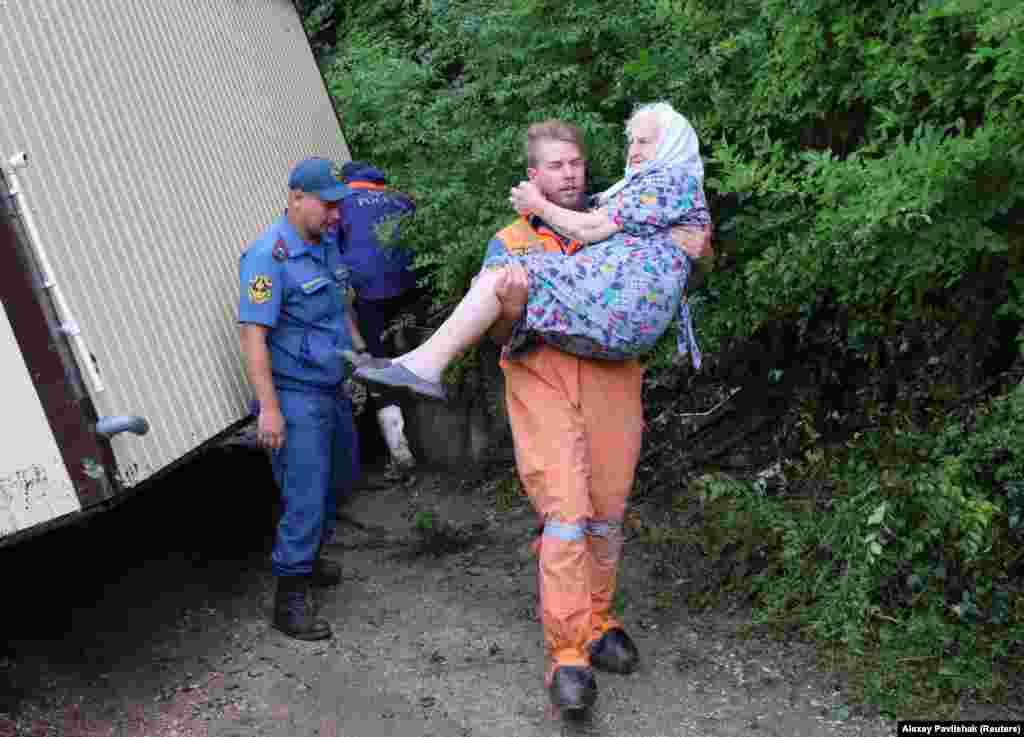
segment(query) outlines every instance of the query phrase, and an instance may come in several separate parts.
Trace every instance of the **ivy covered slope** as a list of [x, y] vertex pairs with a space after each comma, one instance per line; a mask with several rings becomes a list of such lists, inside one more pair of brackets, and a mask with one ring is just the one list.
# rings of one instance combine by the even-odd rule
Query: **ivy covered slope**
[[[1024, 597], [1019, 586], [1024, 538], [1024, 424], [1020, 392], [989, 380], [1020, 352], [1024, 299], [1024, 4], [1016, 0], [755, 0], [505, 0], [300, 0], [306, 24], [354, 155], [379, 164], [418, 201], [419, 213], [407, 232], [438, 303], [451, 303], [465, 291], [493, 232], [511, 219], [507, 189], [524, 175], [522, 137], [527, 124], [553, 115], [573, 121], [586, 132], [592, 184], [596, 190], [621, 175], [624, 121], [636, 103], [666, 98], [691, 119], [702, 141], [716, 232], [717, 266], [694, 296], [701, 344], [719, 368], [747, 342], [780, 332], [808, 349], [750, 363], [769, 383], [788, 382], [819, 345], [842, 361], [802, 375], [846, 386], [878, 385], [875, 404], [860, 411], [866, 422], [823, 451], [812, 451], [787, 474], [825, 475], [831, 499], [808, 511], [741, 479], [703, 486], [703, 499], [726, 505], [772, 543], [769, 566], [754, 586], [762, 619], [791, 621], [877, 666], [863, 684], [867, 697], [895, 709], [915, 692], [949, 700], [972, 689], [996, 699], [1007, 684], [997, 667], [1024, 656]], [[963, 371], [938, 391], [926, 417], [898, 411], [899, 382], [912, 375], [917, 346], [961, 345]], [[806, 412], [808, 444], [826, 445], [833, 414], [816, 407]], [[977, 408], [944, 417], [942, 401], [957, 404], [982, 384], [996, 391], [977, 393]], [[666, 365], [670, 340], [652, 363]]]

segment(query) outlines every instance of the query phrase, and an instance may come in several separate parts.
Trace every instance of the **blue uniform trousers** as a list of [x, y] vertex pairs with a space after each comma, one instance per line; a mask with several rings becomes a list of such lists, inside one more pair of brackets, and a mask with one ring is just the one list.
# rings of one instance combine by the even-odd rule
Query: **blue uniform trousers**
[[351, 400], [338, 392], [306, 391], [277, 386], [278, 399], [286, 424], [285, 444], [272, 457], [272, 466], [275, 479], [281, 491], [283, 508], [272, 553], [272, 572], [278, 576], [309, 575], [321, 545], [332, 541], [335, 533], [338, 501], [350, 493], [359, 473], [358, 441], [354, 425]]

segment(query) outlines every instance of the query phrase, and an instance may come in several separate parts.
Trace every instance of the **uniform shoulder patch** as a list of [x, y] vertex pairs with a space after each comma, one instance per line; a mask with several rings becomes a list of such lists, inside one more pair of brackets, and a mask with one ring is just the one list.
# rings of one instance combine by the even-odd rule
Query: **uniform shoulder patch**
[[272, 251], [272, 256], [276, 261], [281, 262], [285, 261], [289, 256], [288, 248], [283, 239], [279, 238], [275, 244]]
[[644, 205], [652, 205], [657, 204], [658, 198], [656, 193], [649, 192], [645, 192], [640, 194], [638, 198], [640, 203]]
[[266, 275], [261, 274], [255, 276], [249, 280], [248, 285], [247, 294], [249, 302], [257, 305], [266, 303], [271, 299], [273, 284], [272, 279]]

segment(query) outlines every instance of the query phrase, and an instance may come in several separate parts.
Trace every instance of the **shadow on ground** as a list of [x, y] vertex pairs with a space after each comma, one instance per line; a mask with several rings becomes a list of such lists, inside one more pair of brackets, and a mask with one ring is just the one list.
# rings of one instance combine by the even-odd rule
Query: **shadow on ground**
[[[203, 625], [204, 612], [246, 605], [242, 595], [264, 568], [272, 537], [277, 495], [266, 459], [257, 452], [235, 448], [212, 450], [177, 469], [114, 508], [75, 525], [54, 530], [0, 551], [6, 593], [2, 627], [5, 637], [0, 654], [0, 712], [15, 712], [23, 698], [58, 689], [67, 678], [101, 691], [111, 672], [145, 664], [158, 676], [162, 669], [148, 650], [150, 642], [173, 633], [200, 648], [212, 631]], [[140, 674], [140, 688], [153, 688], [152, 679]], [[164, 665], [178, 656], [170, 652]]]

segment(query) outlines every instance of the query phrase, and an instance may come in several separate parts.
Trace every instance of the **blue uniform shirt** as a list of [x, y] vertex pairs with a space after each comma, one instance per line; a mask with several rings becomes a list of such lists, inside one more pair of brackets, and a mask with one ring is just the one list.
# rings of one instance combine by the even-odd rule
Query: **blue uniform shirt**
[[394, 297], [416, 286], [417, 277], [410, 269], [413, 253], [401, 244], [401, 221], [415, 212], [415, 204], [406, 194], [383, 186], [383, 175], [374, 167], [367, 167], [344, 180], [352, 192], [339, 202], [340, 224], [323, 237], [325, 243], [335, 242], [341, 254], [341, 260], [351, 271], [352, 284], [361, 300], [379, 300]]
[[345, 294], [349, 281], [347, 267], [340, 263], [337, 249], [304, 241], [285, 217], [281, 216], [247, 247], [240, 258], [240, 289], [239, 322], [263, 325], [270, 328], [267, 338], [275, 385], [289, 384], [298, 388], [335, 389], [345, 376], [339, 351], [352, 348], [352, 342], [344, 317], [346, 307]]

